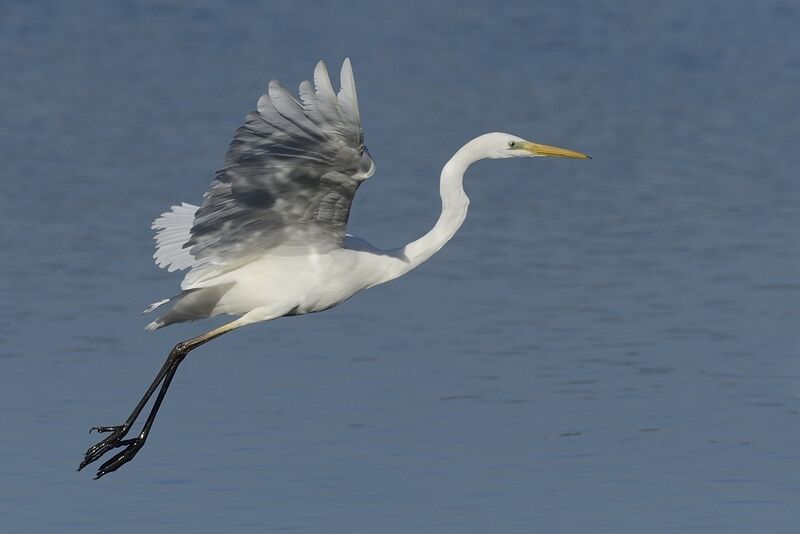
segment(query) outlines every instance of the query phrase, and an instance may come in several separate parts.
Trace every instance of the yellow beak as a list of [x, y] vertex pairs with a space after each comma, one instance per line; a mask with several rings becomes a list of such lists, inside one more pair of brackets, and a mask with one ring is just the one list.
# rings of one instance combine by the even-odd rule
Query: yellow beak
[[544, 156], [551, 156], [580, 159], [592, 159], [588, 155], [568, 149], [552, 146], [530, 142], [526, 142], [520, 147], [534, 154]]

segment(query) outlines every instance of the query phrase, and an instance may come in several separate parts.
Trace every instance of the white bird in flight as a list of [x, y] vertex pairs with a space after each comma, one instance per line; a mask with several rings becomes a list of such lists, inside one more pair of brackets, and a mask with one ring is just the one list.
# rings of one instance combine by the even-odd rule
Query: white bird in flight
[[[452, 238], [466, 218], [469, 201], [462, 187], [464, 173], [472, 163], [485, 158], [552, 156], [589, 159], [586, 155], [571, 150], [535, 143], [507, 133], [487, 133], [468, 142], [445, 164], [440, 175], [441, 215], [429, 233], [402, 247], [384, 250], [345, 232], [351, 205], [358, 186], [374, 173], [375, 164], [364, 142], [351, 63], [347, 58], [342, 64], [339, 94], [334, 91], [325, 64], [321, 61], [315, 66], [313, 87], [307, 80], [299, 84], [299, 101], [274, 79], [235, 135], [226, 155], [223, 169], [218, 171], [200, 206], [182, 203], [154, 220], [157, 265], [170, 271], [188, 269], [177, 296], [151, 304], [146, 313], [171, 303], [169, 310], [147, 326], [148, 330], [224, 314], [239, 318], [176, 345], [138, 405], [122, 425], [92, 428], [110, 435], [87, 450], [79, 470], [117, 448], [123, 448], [98, 468], [96, 479], [115, 470], [134, 458], [146, 441], [159, 408], [178, 367], [191, 350], [238, 327], [281, 317], [306, 314], [332, 308], [360, 291], [396, 279], [428, 260]], [[126, 440], [130, 428], [159, 386], [160, 390], [138, 436]]]

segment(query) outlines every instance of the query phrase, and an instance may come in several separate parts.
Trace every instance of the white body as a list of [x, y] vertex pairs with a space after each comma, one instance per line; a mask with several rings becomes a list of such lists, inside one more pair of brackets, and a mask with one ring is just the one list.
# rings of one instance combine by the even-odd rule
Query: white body
[[[342, 247], [323, 250], [312, 247], [278, 247], [235, 267], [206, 265], [197, 271], [189, 271], [182, 285], [183, 293], [177, 297], [171, 310], [147, 327], [152, 330], [174, 323], [225, 314], [239, 316], [238, 326], [289, 315], [298, 315], [328, 309], [346, 300], [361, 290], [395, 279], [421, 264], [442, 248], [453, 236], [466, 218], [469, 201], [463, 189], [463, 176], [469, 166], [480, 159], [552, 155], [587, 158], [582, 154], [528, 142], [516, 136], [502, 133], [489, 133], [475, 138], [460, 149], [443, 168], [440, 179], [441, 215], [432, 229], [419, 239], [399, 249], [383, 251], [354, 236], [347, 236]], [[155, 256], [158, 264], [191, 265], [191, 258], [186, 250], [177, 245], [188, 239], [192, 221], [190, 205], [185, 204], [162, 216], [162, 229], [156, 237], [160, 247]], [[171, 300], [167, 299], [151, 306], [147, 312]]]
[[286, 315], [297, 315], [325, 310], [349, 298], [359, 291], [385, 281], [380, 274], [394, 267], [399, 270], [401, 259], [341, 247], [324, 253], [310, 249], [290, 250], [274, 250], [263, 256], [232, 270], [223, 272], [197, 286], [192, 286], [175, 304], [172, 309], [153, 326], [158, 327], [174, 322], [197, 319], [222, 314], [241, 316], [244, 324], [267, 320]]

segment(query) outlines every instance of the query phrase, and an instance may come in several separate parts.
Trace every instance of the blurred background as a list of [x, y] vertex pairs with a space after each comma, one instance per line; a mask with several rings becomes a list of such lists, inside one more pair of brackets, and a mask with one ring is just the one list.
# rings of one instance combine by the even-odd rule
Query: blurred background
[[[2, 306], [0, 310], [0, 522], [8, 532], [328, 532], [351, 533], [795, 532], [799, 519], [800, 184], [796, 173], [800, 71], [800, 5], [790, 1], [445, 1], [437, 2], [5, 2], [0, 5], [0, 215]], [[439, 214], [438, 175], [443, 164], [466, 140], [495, 129], [592, 154], [593, 160], [484, 161], [472, 166], [465, 181], [472, 207], [464, 228], [440, 254], [404, 278], [371, 290], [325, 313], [247, 327], [196, 351], [181, 368], [147, 445], [133, 463], [99, 481], [74, 470], [97, 436], [86, 434], [91, 425], [120, 424], [147, 387], [172, 345], [220, 323], [185, 324], [146, 334], [140, 312], [148, 303], [175, 294], [181, 277], [155, 268], [150, 221], [177, 201], [199, 202], [233, 135], [272, 77], [294, 89], [323, 58], [335, 74], [346, 55], [353, 61], [367, 143], [378, 171], [358, 192], [349, 230], [382, 247], [400, 246], [427, 231]]]

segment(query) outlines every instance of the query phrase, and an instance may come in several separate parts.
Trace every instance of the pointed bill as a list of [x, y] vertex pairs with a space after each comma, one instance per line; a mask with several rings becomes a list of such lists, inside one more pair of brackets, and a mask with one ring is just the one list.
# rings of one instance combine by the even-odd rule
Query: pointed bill
[[579, 152], [564, 148], [530, 142], [527, 142], [523, 144], [522, 148], [536, 155], [545, 156], [550, 156], [570, 158], [581, 159], [592, 159], [587, 155]]

